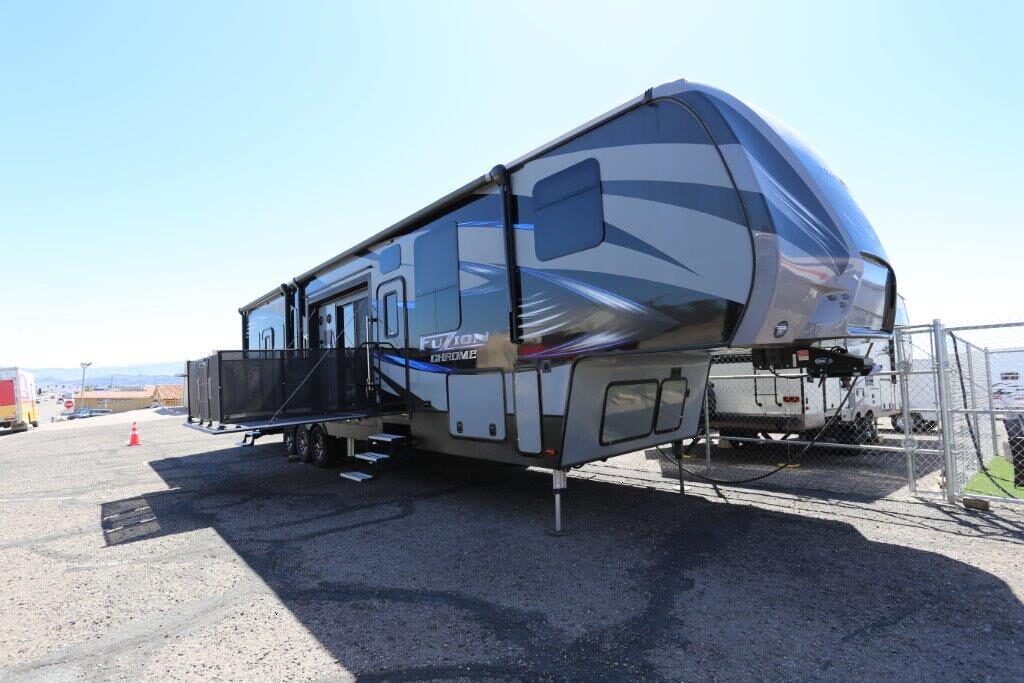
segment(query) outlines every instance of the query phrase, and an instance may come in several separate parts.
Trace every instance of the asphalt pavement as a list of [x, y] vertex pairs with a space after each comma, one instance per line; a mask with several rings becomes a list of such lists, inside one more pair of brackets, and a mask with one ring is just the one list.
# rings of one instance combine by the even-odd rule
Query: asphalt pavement
[[1018, 680], [1024, 668], [1024, 518], [1019, 508], [997, 507], [987, 514], [910, 499], [833, 497], [693, 485], [681, 497], [670, 478], [629, 476], [628, 459], [572, 472], [565, 502], [568, 536], [552, 537], [551, 477], [541, 472], [451, 458], [423, 457], [364, 485], [338, 479], [338, 470], [287, 462], [276, 438], [247, 448], [181, 427], [181, 416], [151, 414], [139, 424], [143, 445], [129, 449], [125, 418], [71, 427], [56, 425], [0, 439], [0, 679], [429, 680], [771, 680], [908, 678]]

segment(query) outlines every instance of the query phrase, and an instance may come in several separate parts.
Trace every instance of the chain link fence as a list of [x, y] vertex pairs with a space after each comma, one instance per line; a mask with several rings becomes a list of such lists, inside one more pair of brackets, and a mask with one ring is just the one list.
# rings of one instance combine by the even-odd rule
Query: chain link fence
[[[1024, 500], [1024, 486], [1014, 486], [1013, 446], [1024, 447], [1024, 440], [1013, 437], [1013, 420], [1024, 413], [1024, 324], [945, 328], [937, 321], [931, 325], [899, 327], [891, 340], [836, 341], [833, 345], [875, 359], [874, 370], [865, 377], [817, 379], [795, 370], [773, 372], [754, 368], [749, 350], [731, 349], [714, 352], [703, 408], [702, 432], [695, 441], [634, 453], [591, 466], [595, 469], [609, 468], [644, 478], [664, 478], [846, 494], [875, 497], [894, 495], [942, 496], [951, 502], [964, 496]], [[1024, 453], [1020, 453], [1018, 470], [1024, 479]]]
[[944, 374], [948, 384], [948, 442], [952, 487], [955, 496], [1024, 500], [1024, 426], [1024, 335], [1024, 324], [1005, 324], [948, 328], [943, 330], [947, 370]]

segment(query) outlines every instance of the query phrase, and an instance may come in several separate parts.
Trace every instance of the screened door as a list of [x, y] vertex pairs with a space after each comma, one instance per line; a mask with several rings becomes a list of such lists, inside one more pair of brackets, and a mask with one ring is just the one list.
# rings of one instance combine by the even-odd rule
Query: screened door
[[368, 294], [364, 291], [338, 302], [336, 309], [340, 327], [338, 341], [339, 356], [341, 368], [341, 377], [342, 395], [346, 406], [357, 407], [366, 405], [367, 372], [369, 317]]
[[316, 328], [315, 336], [319, 350], [317, 373], [326, 411], [359, 409], [367, 407], [366, 392], [367, 361], [366, 346], [369, 314], [368, 295], [366, 288], [334, 300], [320, 304], [313, 318]]

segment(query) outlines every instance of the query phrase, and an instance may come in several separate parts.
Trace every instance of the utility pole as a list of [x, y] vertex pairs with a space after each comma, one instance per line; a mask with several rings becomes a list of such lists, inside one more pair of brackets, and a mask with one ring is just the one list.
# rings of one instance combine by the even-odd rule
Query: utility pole
[[80, 363], [82, 370], [82, 376], [80, 394], [80, 401], [83, 405], [79, 406], [79, 410], [84, 407], [85, 380], [86, 368], [90, 366], [93, 362], [82, 362]]

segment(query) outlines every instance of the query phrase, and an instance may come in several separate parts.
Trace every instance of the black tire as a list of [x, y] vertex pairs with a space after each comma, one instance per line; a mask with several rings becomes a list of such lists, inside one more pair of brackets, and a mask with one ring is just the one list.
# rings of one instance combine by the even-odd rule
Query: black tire
[[898, 415], [891, 416], [891, 424], [894, 431], [902, 433], [905, 432], [903, 415], [902, 414]]
[[296, 430], [293, 428], [284, 430], [283, 435], [283, 445], [287, 455], [291, 456], [296, 454]]
[[866, 445], [876, 443], [879, 438], [877, 422], [871, 413], [857, 417], [852, 425], [852, 437], [851, 442], [858, 445]]
[[316, 424], [310, 432], [310, 441], [311, 463], [321, 468], [325, 468], [330, 467], [333, 463], [333, 451], [331, 439], [322, 426]]
[[308, 427], [303, 426], [296, 429], [296, 453], [300, 460], [305, 463], [310, 463], [312, 460], [312, 451], [310, 441], [310, 431]]
[[39, 422], [36, 420], [35, 420], [31, 422], [32, 427], [34, 428], [38, 428], [39, 426]]

